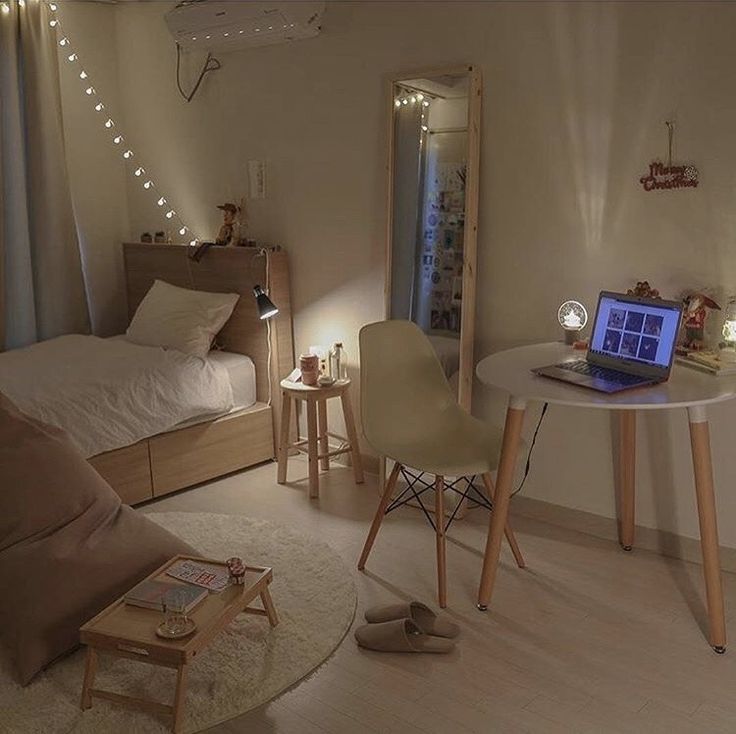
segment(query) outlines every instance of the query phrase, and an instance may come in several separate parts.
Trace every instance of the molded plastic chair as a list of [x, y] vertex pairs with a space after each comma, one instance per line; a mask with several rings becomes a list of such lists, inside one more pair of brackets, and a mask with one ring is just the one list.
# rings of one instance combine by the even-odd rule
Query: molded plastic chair
[[[494, 490], [490, 472], [497, 468], [503, 432], [473, 417], [457, 403], [438, 359], [428, 339], [418, 326], [409, 321], [390, 320], [366, 325], [360, 332], [362, 426], [366, 439], [376, 452], [396, 462], [387, 481], [358, 564], [361, 571], [364, 567], [391, 499], [402, 467], [409, 467], [435, 475], [435, 519], [439, 606], [446, 607], [446, 548], [444, 514], [444, 477], [481, 475], [490, 499]], [[519, 567], [524, 567], [524, 562], [512, 531], [507, 523], [505, 533]]]

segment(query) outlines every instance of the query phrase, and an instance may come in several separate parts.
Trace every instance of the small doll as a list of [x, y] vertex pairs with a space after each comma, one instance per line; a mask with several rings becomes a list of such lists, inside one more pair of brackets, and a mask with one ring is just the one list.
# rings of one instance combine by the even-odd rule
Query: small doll
[[702, 293], [696, 292], [686, 296], [683, 301], [685, 309], [683, 316], [683, 323], [685, 330], [685, 341], [683, 346], [692, 350], [701, 350], [704, 346], [704, 332], [705, 324], [708, 313], [707, 309], [717, 310], [721, 310], [719, 305], [709, 297]]

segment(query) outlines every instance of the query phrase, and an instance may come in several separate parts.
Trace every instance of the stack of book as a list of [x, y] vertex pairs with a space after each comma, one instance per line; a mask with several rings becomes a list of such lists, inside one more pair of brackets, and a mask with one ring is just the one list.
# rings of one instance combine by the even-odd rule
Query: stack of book
[[731, 375], [736, 375], [736, 363], [723, 361], [719, 357], [718, 352], [710, 351], [690, 351], [685, 354], [681, 354], [677, 356], [677, 362], [684, 365], [720, 376]]
[[124, 596], [125, 603], [131, 605], [164, 612], [166, 607], [187, 614], [208, 596], [208, 589], [188, 584], [178, 584], [152, 580], [145, 580], [136, 586]]

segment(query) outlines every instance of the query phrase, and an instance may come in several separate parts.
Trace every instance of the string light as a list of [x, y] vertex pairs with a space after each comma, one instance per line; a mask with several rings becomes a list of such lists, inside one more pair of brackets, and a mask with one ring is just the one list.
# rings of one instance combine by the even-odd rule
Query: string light
[[4, 15], [5, 13], [6, 15], [10, 13], [10, 7], [8, 3], [6, 2], [2, 2], [4, 3], [0, 3], [0, 9]]
[[[48, 22], [50, 27], [56, 29], [58, 45], [67, 51], [67, 62], [79, 62], [79, 57], [72, 45], [70, 38], [65, 34], [60, 20], [54, 15], [58, 9], [58, 2], [44, 1], [51, 14]], [[175, 210], [169, 204], [163, 212], [167, 220], [176, 220], [176, 228], [180, 236], [184, 236], [190, 231]], [[97, 97], [97, 91], [91, 83], [90, 74], [82, 67], [78, 75], [80, 80], [85, 81], [89, 86], [83, 87], [85, 94], [89, 97]], [[0, 12], [8, 15], [11, 11], [11, 4], [6, 0], [0, 0]], [[99, 113], [107, 107], [98, 97], [94, 102], [94, 110]], [[134, 175], [139, 178], [143, 177], [147, 171], [139, 164], [133, 171]], [[113, 144], [120, 145], [125, 139], [122, 134], [116, 133], [111, 139]], [[153, 180], [146, 178], [143, 183], [143, 188], [148, 191], [155, 188]], [[105, 128], [111, 129], [117, 126], [112, 117], [107, 117], [104, 123]], [[134, 157], [134, 153], [129, 147], [122, 152], [123, 159], [128, 160]], [[164, 196], [160, 196], [157, 202], [159, 207], [164, 207], [168, 202]], [[18, 7], [25, 7], [26, 0], [18, 0]], [[192, 246], [197, 244], [197, 238], [188, 241]]]
[[25, 0], [18, 0], [18, 4], [20, 8], [25, 7]]

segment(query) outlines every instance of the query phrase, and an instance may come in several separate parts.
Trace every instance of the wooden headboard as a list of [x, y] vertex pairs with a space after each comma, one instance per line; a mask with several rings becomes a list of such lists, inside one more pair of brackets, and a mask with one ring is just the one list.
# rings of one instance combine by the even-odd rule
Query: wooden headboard
[[[279, 381], [294, 369], [293, 329], [291, 312], [288, 258], [283, 250], [269, 250], [269, 282], [266, 284], [266, 256], [256, 248], [240, 247], [211, 247], [198, 263], [188, 257], [190, 250], [188, 245], [123, 243], [129, 320], [156, 278], [177, 286], [201, 291], [239, 293], [241, 297], [231, 317], [218, 336], [218, 344], [225, 350], [249, 356], [255, 364], [257, 401], [266, 402], [269, 396], [269, 379], [272, 387], [274, 422], [278, 424], [280, 401]], [[270, 376], [268, 369], [268, 341], [267, 324], [259, 319], [252, 287], [258, 284], [268, 286], [271, 299], [279, 309], [279, 313], [271, 320], [271, 337], [272, 355]]]

